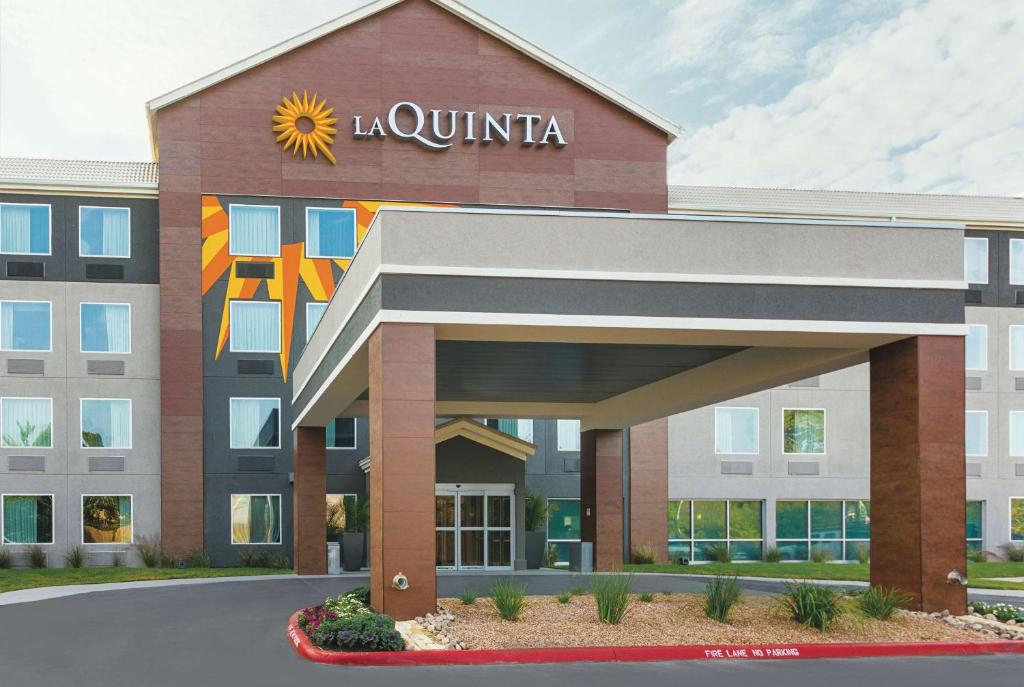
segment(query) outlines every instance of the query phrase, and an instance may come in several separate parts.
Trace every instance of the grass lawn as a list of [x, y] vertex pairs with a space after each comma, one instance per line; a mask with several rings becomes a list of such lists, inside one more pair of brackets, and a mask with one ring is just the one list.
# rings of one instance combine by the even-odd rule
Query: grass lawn
[[279, 574], [288, 574], [290, 570], [263, 568], [192, 568], [183, 569], [167, 568], [97, 567], [88, 568], [8, 569], [0, 569], [0, 593], [22, 589], [52, 586], [107, 583], [148, 580], [225, 577], [230, 576], [249, 576]]
[[[625, 566], [626, 571], [700, 575], [732, 575], [770, 578], [869, 581], [869, 565], [856, 563], [840, 564], [804, 562], [798, 563], [774, 563], [752, 562], [727, 564], [711, 563], [685, 566], [674, 564], [633, 564]], [[1024, 576], [1024, 564], [1008, 562], [991, 562], [987, 563], [968, 563], [968, 574], [971, 587], [995, 589], [1024, 589], [1024, 583], [996, 582], [983, 578]]]

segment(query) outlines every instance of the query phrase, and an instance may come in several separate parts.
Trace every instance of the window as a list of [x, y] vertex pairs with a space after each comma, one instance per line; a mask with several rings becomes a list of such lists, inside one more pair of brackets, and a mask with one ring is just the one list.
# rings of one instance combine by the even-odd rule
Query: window
[[326, 426], [326, 447], [332, 449], [356, 449], [356, 422], [355, 418], [337, 418]]
[[243, 301], [231, 301], [230, 306], [230, 351], [235, 352], [250, 352], [281, 353], [281, 304], [277, 302]]
[[280, 398], [230, 398], [230, 449], [280, 448]]
[[80, 348], [82, 352], [115, 353], [131, 353], [131, 308], [129, 304], [98, 303], [81, 303], [80, 308]]
[[1009, 363], [1011, 371], [1020, 371], [1024, 370], [1024, 325], [1011, 325], [1009, 328]]
[[763, 540], [763, 502], [756, 500], [672, 500], [668, 502], [669, 559], [674, 561], [682, 559], [697, 561], [714, 561], [717, 548], [726, 547], [733, 560], [761, 560]]
[[47, 205], [0, 203], [0, 253], [23, 255], [51, 255], [51, 207]]
[[554, 545], [556, 552], [556, 565], [569, 565], [569, 543], [580, 542], [580, 499], [550, 498], [547, 501], [547, 537], [548, 545]]
[[1009, 239], [1009, 283], [1016, 285], [1024, 285], [1024, 239]]
[[133, 543], [132, 512], [132, 495], [83, 495], [82, 500], [82, 540], [84, 544]]
[[562, 451], [580, 451], [580, 421], [572, 419], [557, 419], [557, 450]]
[[306, 341], [309, 341], [320, 322], [327, 308], [328, 303], [311, 302], [306, 304]]
[[307, 258], [351, 258], [356, 254], [356, 213], [354, 209], [342, 208], [311, 208], [306, 208], [306, 226], [305, 253]]
[[358, 505], [358, 498], [356, 494], [326, 494], [326, 516], [329, 533], [332, 529], [336, 533], [341, 533], [345, 531], [347, 521], [349, 517], [356, 519], [360, 516], [356, 509]]
[[44, 301], [0, 301], [0, 350], [9, 351], [26, 351], [49, 352], [51, 348], [51, 303]]
[[965, 445], [966, 455], [980, 457], [988, 455], [988, 411], [965, 411]]
[[758, 408], [715, 407], [715, 454], [759, 454], [759, 430], [758, 426], [759, 412]]
[[1012, 541], [1024, 541], [1024, 498], [1012, 498], [1010, 501], [1010, 537]]
[[0, 403], [0, 446], [7, 448], [52, 448], [52, 398], [1, 398]]
[[79, 255], [87, 257], [100, 257], [129, 258], [131, 236], [129, 208], [79, 206], [79, 232], [80, 236]]
[[1024, 411], [1011, 411], [1009, 414], [1009, 455], [1015, 457], [1024, 456]]
[[823, 550], [831, 560], [859, 561], [859, 553], [870, 546], [870, 500], [827, 501], [781, 500], [776, 502], [776, 529], [777, 547], [785, 561], [808, 561], [813, 550]]
[[2, 544], [53, 544], [53, 495], [27, 495], [5, 494], [2, 497], [2, 538]]
[[964, 280], [970, 284], [988, 284], [988, 242], [987, 238], [969, 237], [964, 237]]
[[132, 401], [128, 399], [97, 399], [83, 398], [80, 403], [81, 411], [81, 448], [115, 448], [130, 449], [132, 445]]
[[[533, 443], [533, 421], [530, 419], [507, 419], [503, 418], [497, 420], [496, 427], [501, 431], [509, 435], [514, 436], [524, 441]], [[486, 424], [490, 424], [489, 420]]]
[[231, 544], [281, 544], [281, 497], [277, 494], [231, 494]]
[[967, 370], [987, 370], [987, 326], [983, 325], [968, 325], [968, 334], [965, 340], [965, 366]]
[[230, 204], [229, 209], [229, 253], [233, 255], [276, 257], [280, 255], [280, 208], [276, 206], [263, 206]]
[[787, 454], [798, 454], [819, 455], [826, 453], [825, 416], [825, 409], [783, 409], [783, 451]]
[[979, 551], [983, 550], [983, 521], [984, 501], [967, 501], [966, 506], [966, 538], [968, 551]]

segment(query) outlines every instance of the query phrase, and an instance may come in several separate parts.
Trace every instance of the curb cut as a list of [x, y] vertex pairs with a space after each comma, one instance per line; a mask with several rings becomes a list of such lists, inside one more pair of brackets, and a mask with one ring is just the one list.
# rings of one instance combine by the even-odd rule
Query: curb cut
[[495, 649], [445, 650], [389, 652], [338, 652], [319, 649], [298, 626], [298, 612], [289, 617], [286, 634], [289, 643], [300, 658], [319, 663], [338, 665], [369, 666], [474, 665], [542, 663], [679, 661], [706, 660], [752, 661], [769, 660], [951, 656], [998, 654], [1024, 654], [1024, 642], [1003, 641], [993, 642], [849, 643], [768, 645], [696, 645]]

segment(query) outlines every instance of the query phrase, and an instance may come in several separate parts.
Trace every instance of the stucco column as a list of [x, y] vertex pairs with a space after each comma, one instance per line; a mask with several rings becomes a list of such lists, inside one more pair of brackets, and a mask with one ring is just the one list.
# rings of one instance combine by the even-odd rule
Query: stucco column
[[293, 566], [298, 575], [326, 575], [326, 470], [325, 427], [299, 427], [293, 433], [294, 448], [293, 519]]
[[[410, 619], [436, 610], [435, 549], [435, 333], [432, 325], [384, 323], [369, 338], [370, 477], [370, 577], [371, 605], [378, 611], [400, 620]], [[392, 582], [397, 573], [405, 574], [410, 584], [407, 590], [394, 589]]]
[[629, 454], [630, 492], [629, 509], [630, 546], [635, 550], [639, 546], [653, 547], [656, 563], [667, 563], [667, 541], [668, 537], [667, 516], [668, 486], [668, 419], [664, 418], [632, 427], [630, 431]]
[[962, 615], [966, 610], [966, 587], [948, 583], [946, 574], [955, 570], [966, 575], [965, 508], [965, 430], [964, 337], [919, 336], [874, 349], [870, 353], [871, 489], [871, 584], [897, 588], [915, 597], [913, 607], [931, 612], [945, 610]]
[[581, 454], [580, 474], [581, 506], [581, 541], [593, 543], [595, 570], [602, 571], [621, 569], [624, 561], [623, 548], [623, 430], [591, 430], [582, 433], [580, 442]]

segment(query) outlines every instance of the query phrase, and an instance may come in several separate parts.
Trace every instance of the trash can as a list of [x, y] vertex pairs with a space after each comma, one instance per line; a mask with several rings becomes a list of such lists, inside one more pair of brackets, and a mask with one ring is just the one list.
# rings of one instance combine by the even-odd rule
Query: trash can
[[336, 542], [329, 542], [327, 545], [327, 571], [329, 575], [340, 575], [341, 571], [341, 556], [340, 545]]

